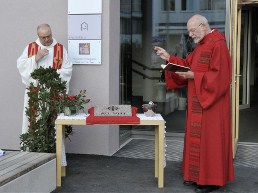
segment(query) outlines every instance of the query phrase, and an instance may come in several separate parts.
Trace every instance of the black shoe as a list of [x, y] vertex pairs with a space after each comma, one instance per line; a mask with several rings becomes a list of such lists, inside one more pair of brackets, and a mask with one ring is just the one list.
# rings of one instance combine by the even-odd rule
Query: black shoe
[[219, 186], [209, 185], [198, 185], [196, 189], [195, 190], [196, 193], [209, 193], [218, 189], [219, 189]]
[[185, 181], [182, 183], [186, 186], [196, 186], [197, 185], [196, 182], [190, 181]]

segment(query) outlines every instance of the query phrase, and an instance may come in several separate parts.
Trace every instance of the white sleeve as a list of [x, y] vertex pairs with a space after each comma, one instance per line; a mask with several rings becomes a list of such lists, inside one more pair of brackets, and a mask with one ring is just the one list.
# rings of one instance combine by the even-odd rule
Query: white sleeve
[[37, 68], [37, 64], [35, 60], [35, 56], [28, 58], [28, 45], [24, 50], [22, 54], [17, 60], [17, 67], [21, 76], [22, 80], [23, 83], [27, 86], [29, 86], [30, 82], [34, 82], [34, 81], [31, 77], [31, 73]]
[[71, 63], [68, 57], [67, 51], [64, 46], [63, 49], [63, 58], [62, 67], [56, 71], [58, 72], [56, 73], [60, 74], [60, 78], [64, 81], [67, 81], [67, 90], [69, 90], [69, 84], [72, 74], [72, 70], [73, 66], [72, 61]]

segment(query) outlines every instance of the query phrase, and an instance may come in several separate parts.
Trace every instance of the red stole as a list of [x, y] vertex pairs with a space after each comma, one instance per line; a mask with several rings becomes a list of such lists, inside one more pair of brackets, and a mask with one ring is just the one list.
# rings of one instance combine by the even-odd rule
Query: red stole
[[[54, 51], [53, 64], [53, 68], [56, 69], [60, 69], [62, 65], [63, 57], [63, 45], [59, 43], [57, 43], [54, 47]], [[39, 45], [35, 42], [33, 42], [29, 44], [28, 51], [28, 57], [30, 57], [36, 55], [39, 49]]]

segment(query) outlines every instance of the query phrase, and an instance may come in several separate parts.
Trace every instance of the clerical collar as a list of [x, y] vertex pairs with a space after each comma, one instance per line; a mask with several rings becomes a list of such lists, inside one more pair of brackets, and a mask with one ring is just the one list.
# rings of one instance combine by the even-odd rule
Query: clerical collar
[[215, 30], [213, 29], [209, 32], [211, 33]]

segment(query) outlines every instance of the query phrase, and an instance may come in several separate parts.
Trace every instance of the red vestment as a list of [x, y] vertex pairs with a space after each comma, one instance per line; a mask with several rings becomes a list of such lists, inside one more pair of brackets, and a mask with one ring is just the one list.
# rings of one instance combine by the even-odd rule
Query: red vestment
[[223, 186], [229, 181], [235, 180], [234, 179], [231, 125], [230, 95], [231, 73], [231, 62], [229, 53], [226, 42], [225, 37], [215, 29], [212, 33], [207, 34], [198, 44], [192, 53], [186, 59], [170, 56], [170, 62], [189, 67], [194, 73], [194, 79], [185, 80], [173, 72], [169, 71], [165, 72], [167, 87], [169, 89], [182, 87], [183, 85], [188, 86], [187, 113], [187, 118], [184, 143], [183, 165], [184, 180], [189, 181], [193, 181], [201, 185], [214, 185]]

